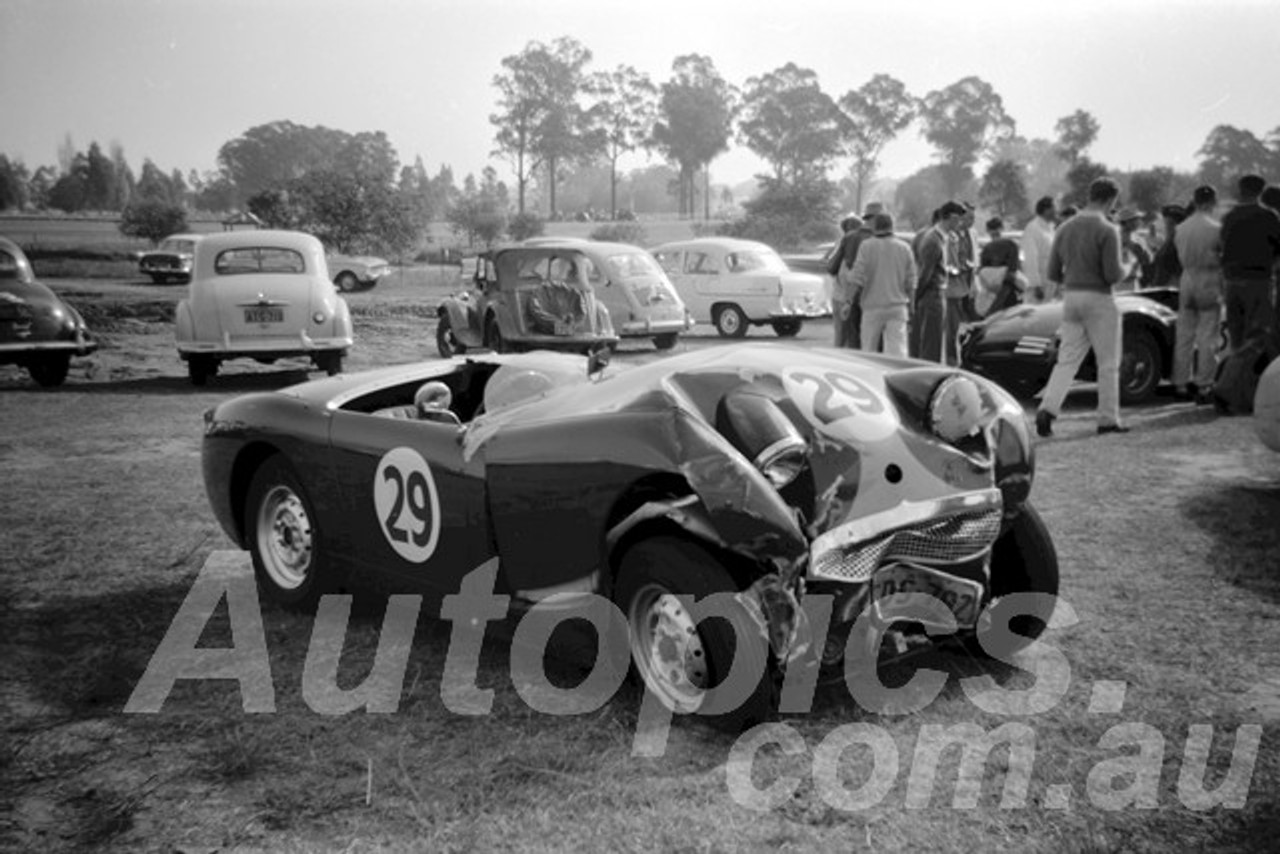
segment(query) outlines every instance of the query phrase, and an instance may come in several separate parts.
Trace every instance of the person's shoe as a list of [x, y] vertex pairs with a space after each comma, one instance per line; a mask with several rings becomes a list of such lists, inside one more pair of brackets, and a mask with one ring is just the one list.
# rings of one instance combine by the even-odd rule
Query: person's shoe
[[1097, 426], [1097, 435], [1103, 435], [1113, 433], [1119, 433], [1121, 434], [1130, 432], [1131, 428], [1127, 425], [1115, 424], [1105, 424]]
[[1035, 423], [1037, 435], [1041, 437], [1048, 437], [1053, 436], [1052, 423], [1056, 416], [1046, 410], [1037, 410], [1035, 418]]

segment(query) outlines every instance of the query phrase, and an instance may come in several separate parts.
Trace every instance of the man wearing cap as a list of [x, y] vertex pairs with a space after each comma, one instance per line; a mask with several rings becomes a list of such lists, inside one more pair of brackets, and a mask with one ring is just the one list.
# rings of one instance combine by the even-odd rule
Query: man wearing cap
[[1154, 255], [1152, 266], [1153, 273], [1151, 287], [1178, 287], [1183, 270], [1177, 251], [1174, 237], [1177, 227], [1188, 217], [1188, 210], [1179, 204], [1166, 204], [1161, 209], [1161, 214], [1164, 238]]
[[1276, 212], [1258, 203], [1266, 185], [1263, 177], [1251, 174], [1240, 177], [1237, 187], [1238, 203], [1224, 215], [1221, 222], [1222, 264], [1225, 284], [1226, 320], [1230, 349], [1235, 351], [1249, 338], [1258, 337], [1269, 343], [1274, 331], [1273, 272], [1280, 255], [1280, 219]]
[[1025, 227], [1020, 243], [1023, 267], [1028, 283], [1025, 299], [1030, 304], [1052, 301], [1057, 296], [1055, 286], [1047, 279], [1048, 261], [1055, 228], [1056, 216], [1055, 204], [1052, 196], [1044, 196], [1036, 202], [1035, 215]]
[[[840, 221], [843, 235], [828, 261], [827, 272], [833, 277], [832, 296], [833, 342], [835, 347], [851, 347], [857, 344], [850, 342], [851, 314], [853, 309], [851, 273], [852, 259], [845, 263], [847, 245], [857, 234], [863, 223], [861, 219], [854, 214], [848, 214]], [[856, 255], [856, 246], [853, 254]]]
[[919, 250], [917, 283], [914, 301], [914, 314], [910, 331], [910, 352], [914, 357], [942, 363], [944, 359], [946, 308], [945, 297], [950, 280], [958, 275], [953, 250], [950, 245], [952, 233], [957, 229], [966, 209], [957, 202], [947, 201], [939, 210], [938, 222], [926, 232], [920, 242]]
[[862, 311], [861, 341], [863, 350], [904, 358], [908, 355], [907, 328], [916, 282], [916, 265], [910, 245], [895, 236], [893, 219], [888, 213], [877, 213], [873, 219], [873, 236], [860, 246], [853, 271], [853, 278]]
[[1143, 214], [1130, 206], [1121, 210], [1116, 219], [1121, 231], [1122, 265], [1126, 272], [1124, 279], [1116, 289], [1122, 291], [1131, 291], [1143, 286], [1149, 279], [1152, 254], [1136, 233], [1143, 222]]
[[[1212, 402], [1209, 390], [1215, 375], [1218, 332], [1222, 291], [1222, 273], [1220, 259], [1220, 224], [1212, 217], [1217, 201], [1216, 191], [1211, 185], [1197, 187], [1193, 195], [1194, 213], [1176, 228], [1173, 239], [1183, 270], [1180, 280], [1173, 379], [1176, 398], [1189, 401], [1194, 396], [1197, 403], [1204, 404]], [[1194, 387], [1190, 387], [1193, 353], [1196, 364]]]
[[1119, 420], [1119, 363], [1121, 347], [1121, 322], [1112, 289], [1124, 276], [1121, 260], [1119, 230], [1106, 216], [1120, 192], [1115, 180], [1104, 177], [1093, 180], [1089, 187], [1087, 207], [1057, 228], [1050, 253], [1048, 276], [1051, 280], [1061, 284], [1064, 296], [1063, 319], [1059, 331], [1060, 344], [1056, 361], [1035, 418], [1037, 433], [1042, 437], [1053, 435], [1052, 426], [1080, 366], [1092, 347], [1096, 357], [1098, 382], [1098, 434], [1125, 433], [1130, 429]]

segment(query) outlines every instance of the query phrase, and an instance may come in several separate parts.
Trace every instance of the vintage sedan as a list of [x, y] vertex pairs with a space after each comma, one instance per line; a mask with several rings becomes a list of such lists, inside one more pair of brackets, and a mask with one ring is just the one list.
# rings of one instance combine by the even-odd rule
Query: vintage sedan
[[196, 243], [193, 270], [188, 297], [179, 303], [175, 315], [175, 337], [180, 358], [187, 363], [191, 383], [203, 386], [225, 360], [247, 358], [270, 364], [280, 358], [304, 357], [331, 375], [341, 372], [343, 359], [355, 340], [349, 308], [330, 281], [322, 244], [315, 236], [299, 232], [276, 230], [254, 230], [205, 235]]
[[[433, 610], [478, 568], [496, 573], [495, 592], [511, 597], [513, 607], [571, 607], [575, 598], [615, 602], [637, 673], [665, 706], [735, 727], [769, 712], [781, 666], [841, 667], [847, 652], [874, 665], [883, 650], [927, 642], [924, 630], [974, 639], [996, 655], [1026, 645], [1044, 629], [1053, 607], [1051, 596], [1007, 598], [1016, 593], [1057, 594], [1058, 570], [1052, 539], [1030, 502], [1034, 450], [1023, 409], [995, 384], [953, 368], [884, 357], [756, 343], [691, 351], [623, 370], [592, 371], [596, 359], [561, 353], [478, 354], [339, 377], [229, 400], [206, 413], [202, 455], [207, 496], [225, 533], [249, 552], [262, 592], [283, 605], [311, 609], [325, 591], [366, 587], [420, 593]], [[723, 681], [739, 655], [751, 655], [749, 694], [740, 706], [723, 701]], [[824, 596], [822, 626], [801, 617], [809, 596]], [[720, 593], [717, 619], [700, 620], [693, 604]]]
[[[1056, 362], [1058, 346], [1057, 333], [1062, 321], [1062, 300], [1042, 304], [1014, 306], [961, 329], [960, 344], [963, 367], [997, 382], [1020, 398], [1031, 398], [1044, 387]], [[1153, 289], [1119, 294], [1115, 298], [1122, 317], [1122, 354], [1120, 368], [1120, 395], [1123, 405], [1142, 403], [1154, 397], [1162, 380], [1171, 377], [1175, 336], [1176, 290]], [[1096, 376], [1096, 362], [1091, 351], [1080, 370], [1078, 379], [1092, 381]]]
[[722, 337], [739, 338], [745, 335], [750, 325], [770, 325], [779, 337], [793, 337], [801, 330], [804, 320], [828, 316], [832, 312], [822, 276], [809, 273], [792, 272], [772, 248], [760, 242], [726, 238], [699, 238], [669, 243], [653, 248], [651, 252], [667, 273], [696, 321], [713, 324]]
[[336, 253], [325, 256], [332, 280], [340, 291], [345, 293], [371, 289], [383, 278], [391, 272], [391, 266], [387, 260], [373, 256], [357, 256]]
[[157, 284], [173, 282], [189, 282], [192, 270], [195, 243], [199, 240], [200, 235], [190, 233], [172, 234], [163, 240], [157, 248], [143, 253], [139, 257], [139, 272], [149, 277]]
[[828, 242], [819, 245], [810, 252], [782, 255], [784, 261], [790, 270], [818, 275], [827, 275], [828, 268], [832, 255], [839, 244], [835, 242]]
[[9, 239], [0, 237], [0, 364], [16, 364], [26, 369], [31, 378], [41, 386], [50, 387], [61, 385], [67, 376], [71, 357], [88, 355], [98, 348], [80, 314], [35, 278], [30, 262], [20, 247]]
[[609, 311], [587, 278], [596, 266], [583, 241], [556, 241], [548, 244], [512, 246], [481, 253], [472, 279], [473, 289], [445, 299], [437, 310], [437, 349], [444, 358], [478, 348], [507, 352], [525, 349], [544, 349], [584, 353], [617, 346], [618, 340]]

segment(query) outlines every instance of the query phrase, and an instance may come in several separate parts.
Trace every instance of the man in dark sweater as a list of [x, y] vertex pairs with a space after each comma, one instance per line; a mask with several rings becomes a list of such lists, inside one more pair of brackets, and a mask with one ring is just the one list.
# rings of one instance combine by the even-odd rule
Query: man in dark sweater
[[1059, 331], [1060, 345], [1056, 361], [1035, 419], [1037, 432], [1042, 437], [1052, 435], [1052, 425], [1081, 364], [1092, 347], [1096, 357], [1098, 380], [1098, 434], [1129, 431], [1119, 420], [1119, 365], [1121, 349], [1121, 323], [1113, 292], [1113, 287], [1123, 279], [1119, 229], [1106, 217], [1120, 192], [1113, 179], [1102, 177], [1090, 183], [1086, 208], [1059, 227], [1055, 233], [1050, 254], [1048, 274], [1050, 281], [1061, 283], [1064, 296], [1063, 319]]
[[1280, 256], [1280, 215], [1259, 203], [1259, 198], [1267, 184], [1261, 176], [1250, 174], [1240, 178], [1237, 185], [1238, 203], [1222, 217], [1221, 227], [1222, 264], [1225, 287], [1226, 318], [1229, 347], [1234, 352], [1250, 337], [1268, 338], [1274, 334], [1274, 268]]

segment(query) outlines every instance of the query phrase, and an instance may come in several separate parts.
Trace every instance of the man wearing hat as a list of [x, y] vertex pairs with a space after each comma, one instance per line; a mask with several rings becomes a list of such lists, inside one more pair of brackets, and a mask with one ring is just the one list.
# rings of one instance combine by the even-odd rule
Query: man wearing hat
[[1164, 239], [1155, 253], [1152, 262], [1153, 276], [1150, 285], [1154, 287], [1178, 287], [1183, 270], [1174, 239], [1176, 229], [1188, 216], [1188, 210], [1179, 204], [1166, 204], [1161, 209]]
[[1125, 206], [1115, 218], [1120, 227], [1121, 231], [1122, 264], [1126, 272], [1124, 279], [1117, 287], [1116, 291], [1131, 291], [1143, 286], [1150, 278], [1152, 255], [1137, 233], [1144, 220], [1143, 214], [1134, 208]]
[[924, 234], [919, 246], [918, 271], [914, 302], [915, 307], [910, 333], [910, 352], [914, 357], [943, 363], [946, 316], [946, 295], [949, 283], [959, 275], [952, 247], [952, 234], [959, 226], [966, 209], [958, 202], [949, 201], [940, 206], [938, 222]]
[[853, 270], [854, 287], [861, 307], [861, 349], [903, 358], [908, 356], [907, 330], [917, 277], [915, 260], [910, 246], [894, 235], [894, 221], [888, 213], [877, 213], [872, 220], [873, 236], [861, 244]]
[[[1173, 379], [1176, 397], [1183, 400], [1195, 398], [1197, 403], [1211, 404], [1210, 387], [1215, 377], [1217, 344], [1223, 285], [1220, 255], [1220, 223], [1212, 217], [1218, 200], [1213, 186], [1204, 185], [1196, 188], [1193, 195], [1194, 213], [1176, 228], [1173, 239], [1183, 270], [1180, 280]], [[1193, 354], [1196, 364], [1193, 388], [1189, 386], [1192, 376]]]

